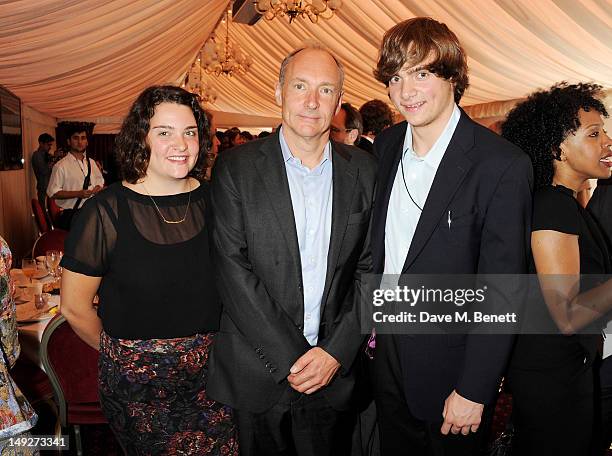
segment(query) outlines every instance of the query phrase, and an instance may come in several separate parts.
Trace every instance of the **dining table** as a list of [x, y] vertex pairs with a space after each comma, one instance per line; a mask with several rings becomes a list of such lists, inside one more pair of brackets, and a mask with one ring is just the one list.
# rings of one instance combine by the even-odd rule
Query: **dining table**
[[[46, 293], [42, 294], [43, 306], [38, 309], [35, 304], [35, 293], [37, 289], [37, 283], [46, 284], [49, 289], [56, 279], [49, 274], [42, 272], [31, 281], [18, 269], [12, 269], [11, 277], [15, 284], [15, 299], [19, 341], [21, 348], [21, 357], [26, 359], [44, 369], [40, 359], [40, 347], [44, 331], [51, 320], [59, 311], [60, 305], [60, 294]], [[54, 293], [60, 291], [56, 288]]]

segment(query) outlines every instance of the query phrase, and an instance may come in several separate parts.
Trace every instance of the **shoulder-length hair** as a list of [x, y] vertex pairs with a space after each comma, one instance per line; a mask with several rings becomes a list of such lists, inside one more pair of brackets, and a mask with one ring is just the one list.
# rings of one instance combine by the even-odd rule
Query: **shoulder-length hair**
[[534, 183], [536, 189], [552, 184], [554, 173], [554, 160], [561, 160], [561, 145], [569, 135], [576, 132], [581, 127], [579, 115], [580, 110], [589, 111], [594, 110], [604, 117], [608, 117], [608, 113], [601, 99], [603, 95], [602, 86], [588, 83], [568, 84], [564, 81], [554, 85], [550, 89], [537, 91], [529, 95], [527, 99], [519, 103], [510, 111], [501, 127], [501, 136], [518, 146], [531, 157], [534, 173]]
[[469, 83], [467, 62], [465, 53], [457, 37], [446, 25], [428, 17], [417, 17], [402, 22], [394, 26], [385, 33], [374, 75], [377, 80], [388, 86], [391, 78], [398, 73], [407, 62], [412, 65], [417, 65], [433, 56], [433, 60], [425, 69], [454, 84], [454, 100], [458, 104]]
[[169, 86], [153, 86], [146, 89], [137, 97], [125, 118], [120, 131], [115, 141], [116, 149], [116, 158], [122, 178], [133, 184], [145, 176], [149, 163], [151, 151], [147, 141], [147, 135], [150, 129], [150, 119], [154, 116], [156, 107], [162, 103], [173, 103], [189, 107], [193, 113], [197, 126], [199, 142], [199, 153], [194, 168], [189, 172], [190, 176], [200, 179], [205, 171], [206, 153], [211, 148], [210, 123], [196, 96], [179, 87]]

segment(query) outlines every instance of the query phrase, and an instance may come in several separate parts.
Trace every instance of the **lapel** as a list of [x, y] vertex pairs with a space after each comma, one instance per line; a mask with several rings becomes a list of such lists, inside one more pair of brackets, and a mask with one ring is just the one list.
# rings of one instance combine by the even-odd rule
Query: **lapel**
[[441, 220], [447, 213], [447, 208], [463, 180], [472, 166], [472, 162], [466, 155], [474, 147], [474, 126], [472, 122], [462, 110], [461, 117], [437, 171], [418, 223], [401, 273], [406, 273], [409, 268], [422, 250]]
[[321, 316], [325, 307], [338, 260], [351, 211], [352, 203], [355, 193], [355, 187], [358, 175], [358, 169], [351, 164], [351, 155], [340, 146], [332, 142], [332, 161], [333, 167], [332, 174], [333, 184], [332, 217], [330, 241], [328, 252], [325, 285], [322, 297], [321, 306]]
[[401, 156], [407, 125], [408, 124], [404, 121], [399, 124], [391, 128], [395, 129], [394, 133], [389, 139], [388, 144], [378, 144], [382, 153], [379, 165], [379, 171], [377, 177], [377, 188], [376, 203], [373, 208], [372, 241], [372, 251], [373, 255], [374, 271], [382, 274], [384, 268], [385, 228], [390, 196]]
[[274, 210], [276, 217], [276, 223], [283, 235], [284, 240], [296, 266], [299, 275], [296, 277], [301, 277], [301, 261], [290, 191], [278, 135], [278, 131], [262, 142], [259, 152], [259, 156], [253, 161], [267, 194], [268, 199]]

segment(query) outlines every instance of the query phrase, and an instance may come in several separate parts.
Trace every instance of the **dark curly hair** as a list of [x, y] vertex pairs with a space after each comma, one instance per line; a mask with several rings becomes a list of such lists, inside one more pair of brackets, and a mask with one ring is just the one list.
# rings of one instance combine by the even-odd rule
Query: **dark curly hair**
[[383, 39], [376, 68], [373, 76], [388, 87], [390, 79], [399, 72], [408, 61], [411, 66], [417, 65], [426, 60], [429, 56], [433, 56], [433, 62], [425, 69], [454, 84], [454, 101], [458, 104], [469, 84], [468, 70], [466, 55], [457, 37], [446, 25], [428, 17], [415, 17], [397, 24], [386, 32]]
[[363, 134], [372, 134], [376, 136], [382, 132], [386, 128], [393, 125], [393, 112], [389, 106], [381, 100], [375, 99], [365, 103], [360, 107], [359, 112], [361, 115], [363, 123]]
[[153, 86], [146, 89], [136, 99], [125, 118], [120, 131], [115, 140], [116, 152], [116, 158], [122, 178], [133, 184], [146, 175], [151, 153], [146, 137], [150, 129], [150, 119], [154, 116], [156, 106], [166, 102], [184, 105], [190, 108], [194, 115], [197, 124], [199, 143], [199, 154], [194, 167], [190, 172], [190, 176], [201, 179], [205, 171], [206, 161], [206, 153], [211, 146], [210, 123], [196, 96], [179, 87], [169, 86]]
[[509, 112], [505, 121], [501, 127], [501, 135], [505, 138], [519, 147], [530, 156], [534, 168], [535, 189], [551, 185], [554, 174], [554, 160], [561, 160], [560, 146], [569, 134], [576, 132], [580, 126], [579, 110], [589, 111], [593, 109], [608, 118], [607, 110], [599, 98], [602, 94], [602, 86], [596, 84], [582, 83], [570, 85], [565, 82], [560, 82], [549, 89], [533, 93], [524, 101], [518, 104]]

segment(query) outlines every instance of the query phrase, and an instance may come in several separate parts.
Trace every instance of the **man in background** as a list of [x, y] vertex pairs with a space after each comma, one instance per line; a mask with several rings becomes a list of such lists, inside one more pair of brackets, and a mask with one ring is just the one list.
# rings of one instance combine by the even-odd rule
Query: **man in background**
[[340, 110], [338, 112], [332, 119], [330, 130], [330, 138], [335, 141], [348, 145], [356, 145], [363, 131], [363, 123], [360, 113], [349, 103], [342, 103]]
[[38, 141], [39, 145], [37, 150], [32, 153], [31, 162], [32, 166], [37, 182], [37, 198], [42, 207], [46, 217], [47, 217], [46, 205], [46, 191], [49, 181], [53, 164], [53, 158], [51, 153], [55, 140], [49, 133], [44, 133], [39, 136]]
[[362, 117], [363, 123], [363, 132], [358, 143], [356, 145], [364, 150], [373, 154], [373, 144], [375, 137], [385, 129], [393, 125], [393, 112], [387, 104], [380, 100], [375, 99], [369, 101], [362, 105], [359, 111]]
[[87, 133], [85, 127], [75, 123], [66, 129], [68, 152], [66, 156], [56, 163], [52, 170], [50, 180], [47, 189], [47, 195], [55, 200], [57, 204], [62, 210], [59, 219], [55, 225], [59, 228], [68, 230], [73, 216], [86, 200], [102, 189], [104, 185], [104, 178], [96, 162], [87, 156], [86, 150], [88, 145]]

